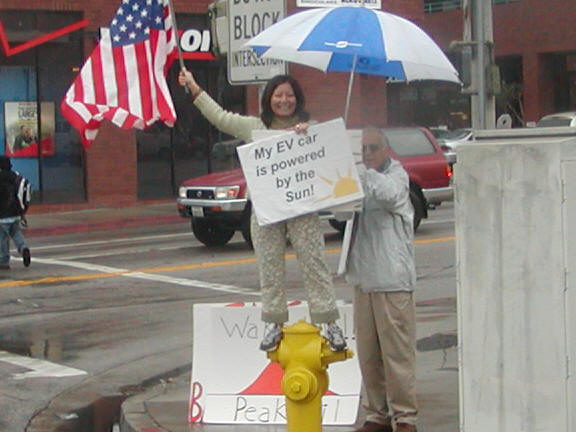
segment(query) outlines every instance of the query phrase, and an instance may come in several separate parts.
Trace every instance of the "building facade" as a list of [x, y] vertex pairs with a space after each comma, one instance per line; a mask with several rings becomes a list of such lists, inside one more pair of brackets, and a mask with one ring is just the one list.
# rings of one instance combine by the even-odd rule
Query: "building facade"
[[[68, 203], [88, 205], [133, 203], [138, 200], [168, 199], [173, 197], [178, 185], [183, 179], [203, 174], [213, 169], [212, 148], [216, 142], [228, 139], [206, 123], [177, 83], [178, 65], [174, 65], [167, 76], [179, 120], [172, 129], [158, 124], [145, 131], [123, 130], [104, 122], [94, 143], [87, 151], [83, 150], [77, 133], [60, 113], [59, 106], [63, 96], [98, 40], [99, 28], [108, 26], [121, 0], [103, 0], [96, 2], [77, 0], [32, 0], [25, 2], [0, 0], [0, 141], [2, 145], [0, 152], [12, 155], [15, 168], [32, 180], [36, 203], [54, 204], [61, 208]], [[184, 53], [186, 67], [194, 71], [201, 85], [226, 108], [239, 112], [256, 115], [258, 111], [258, 85], [232, 86], [226, 82], [226, 60], [213, 57], [203, 49], [207, 43], [190, 43], [190, 37], [210, 38], [206, 0], [173, 0], [181, 36], [188, 37], [180, 46], [202, 45]], [[289, 71], [302, 83], [307, 99], [307, 106], [314, 119], [321, 121], [343, 116], [348, 74], [327, 74], [304, 67], [289, 66]], [[367, 123], [387, 125], [386, 83], [384, 79], [376, 77], [361, 77], [355, 81], [348, 125], [355, 128]], [[422, 20], [424, 13], [420, 0], [382, 0], [382, 8], [414, 20]], [[26, 154], [14, 147], [15, 136], [28, 127], [36, 137], [37, 147], [28, 149]], [[288, 15], [298, 10], [294, 0], [288, 0], [286, 8]]]
[[[570, 0], [494, 0], [492, 8], [493, 22], [494, 52], [495, 60], [500, 71], [501, 91], [497, 98], [497, 115], [509, 112], [517, 126], [530, 125], [545, 114], [576, 109], [576, 32], [574, 32], [574, 22], [576, 18], [576, 3]], [[452, 41], [462, 40], [463, 24], [463, 0], [425, 0], [425, 18], [422, 26], [439, 44], [443, 49], [448, 50]]]
[[[171, 199], [181, 181], [220, 168], [214, 144], [230, 139], [207, 124], [177, 83], [178, 63], [172, 66], [167, 76], [179, 120], [172, 129], [158, 124], [145, 131], [122, 130], [104, 121], [93, 147], [84, 151], [77, 133], [60, 113], [59, 106], [64, 95], [97, 42], [100, 28], [108, 26], [121, 0], [82, 1], [78, 0], [31, 0], [26, 2], [0, 1], [0, 154], [12, 154], [15, 168], [32, 180], [36, 202], [48, 206], [95, 206], [105, 204], [129, 204], [141, 200]], [[516, 109], [522, 121], [535, 121], [545, 113], [574, 108], [574, 75], [576, 71], [576, 35], [571, 29], [576, 7], [571, 0], [497, 0], [494, 5], [495, 54], [506, 90], [522, 91], [519, 101], [498, 109], [502, 112]], [[455, 127], [469, 125], [469, 102], [458, 86], [447, 83], [387, 83], [383, 77], [359, 76], [355, 79], [347, 127], [356, 128], [369, 124], [384, 126], [420, 125], [431, 126], [445, 124]], [[203, 88], [226, 108], [239, 113], [258, 115], [260, 85], [231, 86], [227, 81], [226, 60], [212, 55], [207, 41], [210, 37], [207, 9], [210, 0], [173, 0], [180, 32], [185, 65], [194, 72]], [[423, 28], [447, 51], [451, 41], [462, 39], [462, 0], [380, 0], [382, 9], [408, 18]], [[307, 108], [315, 120], [322, 121], [343, 116], [349, 75], [341, 73], [325, 73], [293, 64], [287, 68], [302, 84], [307, 100]], [[36, 135], [37, 145], [24, 151], [15, 145], [26, 134]], [[287, 15], [297, 12], [296, 0], [286, 0]], [[457, 65], [460, 60], [457, 53], [449, 53]]]

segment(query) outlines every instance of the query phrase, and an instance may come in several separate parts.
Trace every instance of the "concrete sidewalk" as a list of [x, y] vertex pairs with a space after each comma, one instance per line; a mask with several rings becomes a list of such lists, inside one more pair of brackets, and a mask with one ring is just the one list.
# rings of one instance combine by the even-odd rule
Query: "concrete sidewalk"
[[[417, 303], [418, 337], [417, 370], [417, 383], [420, 408], [418, 427], [419, 432], [455, 432], [459, 431], [458, 420], [458, 385], [456, 337], [456, 308], [455, 299], [440, 299]], [[188, 424], [187, 417], [191, 372], [186, 372], [166, 382], [162, 382], [143, 393], [127, 399], [122, 405], [121, 412], [120, 432], [187, 432], [191, 430], [211, 432], [251, 432], [258, 430], [269, 432], [279, 432], [287, 430], [285, 425], [236, 425]], [[323, 432], [338, 432], [353, 431], [356, 426], [323, 426]], [[361, 425], [365, 418], [361, 408], [356, 425]]]

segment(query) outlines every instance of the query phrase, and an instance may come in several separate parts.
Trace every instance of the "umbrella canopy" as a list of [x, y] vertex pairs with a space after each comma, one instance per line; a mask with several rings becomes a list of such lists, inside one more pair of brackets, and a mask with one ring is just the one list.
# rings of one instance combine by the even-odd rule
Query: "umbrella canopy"
[[245, 44], [250, 47], [260, 56], [267, 58], [274, 58], [306, 65], [325, 71], [354, 72], [384, 76], [404, 81], [421, 80], [440, 80], [460, 83], [457, 72], [440, 48], [422, 29], [404, 18], [382, 11], [360, 7], [338, 7], [313, 9], [294, 14], [269, 27]]

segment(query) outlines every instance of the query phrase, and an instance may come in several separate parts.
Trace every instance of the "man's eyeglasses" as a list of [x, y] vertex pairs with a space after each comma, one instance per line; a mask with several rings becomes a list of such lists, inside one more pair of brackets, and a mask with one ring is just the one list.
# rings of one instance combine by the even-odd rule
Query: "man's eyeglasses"
[[376, 152], [382, 148], [382, 145], [377, 143], [373, 143], [371, 144], [367, 144], [362, 146], [362, 151], [365, 153], [369, 151], [372, 152]]

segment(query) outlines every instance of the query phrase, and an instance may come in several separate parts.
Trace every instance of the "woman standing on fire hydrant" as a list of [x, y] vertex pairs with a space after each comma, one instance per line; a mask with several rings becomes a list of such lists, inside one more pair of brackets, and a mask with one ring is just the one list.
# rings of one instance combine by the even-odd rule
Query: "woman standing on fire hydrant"
[[[284, 290], [285, 266], [284, 258], [287, 236], [295, 249], [302, 272], [305, 287], [307, 291], [311, 319], [314, 324], [325, 323], [325, 335], [334, 351], [342, 351], [347, 347], [342, 331], [334, 321], [340, 317], [336, 306], [331, 274], [324, 260], [324, 241], [318, 214], [311, 214], [264, 226], [259, 225], [254, 214], [251, 215], [251, 233], [255, 252], [258, 259], [262, 297], [262, 319], [266, 323], [264, 335], [260, 347], [264, 351], [274, 350], [282, 337], [282, 326], [288, 319], [286, 295]], [[196, 82], [191, 72], [182, 69], [179, 76], [179, 83], [189, 89], [194, 104], [209, 122], [221, 131], [248, 142], [252, 141], [252, 130], [259, 129], [293, 130], [299, 133], [307, 133], [309, 115], [304, 109], [304, 95], [297, 81], [292, 77], [285, 75], [279, 75], [271, 79], [266, 85], [261, 100], [262, 112], [260, 117], [246, 116], [226, 111], [215, 102]]]

